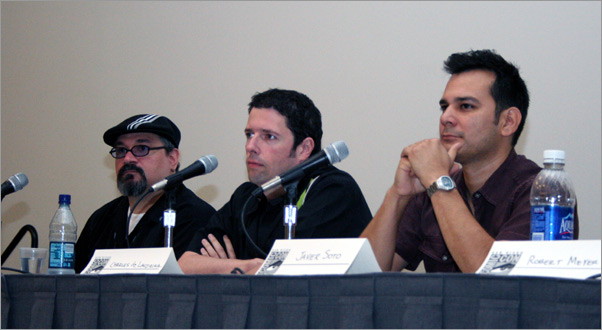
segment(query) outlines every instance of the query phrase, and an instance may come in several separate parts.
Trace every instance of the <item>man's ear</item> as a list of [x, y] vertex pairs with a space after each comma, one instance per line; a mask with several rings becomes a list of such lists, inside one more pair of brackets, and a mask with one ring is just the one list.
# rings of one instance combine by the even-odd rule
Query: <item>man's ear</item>
[[310, 157], [315, 145], [314, 139], [310, 137], [306, 137], [296, 148], [296, 153], [298, 158], [302, 161], [303, 161]]
[[516, 132], [522, 120], [522, 115], [519, 109], [515, 107], [511, 107], [501, 112], [498, 126], [500, 129], [500, 133], [504, 136], [510, 136]]
[[174, 148], [173, 150], [168, 153], [168, 157], [170, 164], [170, 169], [172, 173], [175, 173], [179, 163], [180, 159], [180, 153], [178, 148]]

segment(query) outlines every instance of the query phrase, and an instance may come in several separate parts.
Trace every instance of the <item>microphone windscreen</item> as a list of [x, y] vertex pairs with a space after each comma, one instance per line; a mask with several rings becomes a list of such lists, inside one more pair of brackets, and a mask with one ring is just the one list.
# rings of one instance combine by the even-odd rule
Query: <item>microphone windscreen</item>
[[29, 182], [28, 177], [23, 173], [17, 173], [9, 178], [9, 180], [12, 184], [16, 192], [24, 188]]
[[334, 164], [339, 162], [346, 158], [349, 154], [348, 147], [344, 141], [337, 141], [329, 145], [324, 150], [331, 164]]
[[217, 168], [218, 164], [218, 161], [215, 155], [207, 155], [200, 158], [199, 159], [200, 163], [201, 161], [205, 167], [205, 173], [210, 173]]

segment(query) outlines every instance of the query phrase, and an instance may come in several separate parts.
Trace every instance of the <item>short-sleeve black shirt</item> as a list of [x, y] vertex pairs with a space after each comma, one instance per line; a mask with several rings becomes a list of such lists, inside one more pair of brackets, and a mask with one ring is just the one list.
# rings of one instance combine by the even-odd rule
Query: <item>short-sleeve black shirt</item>
[[[331, 238], [358, 237], [372, 218], [371, 212], [359, 187], [353, 178], [347, 173], [337, 169], [333, 166], [329, 166], [314, 173], [313, 177], [317, 177], [310, 187], [304, 203], [298, 210], [295, 238]], [[237, 188], [229, 200], [211, 219], [208, 225], [198, 231], [189, 246], [188, 250], [199, 253], [202, 246], [201, 240], [211, 233], [223, 243], [222, 237], [226, 234], [232, 242], [238, 259], [264, 258], [248, 241], [242, 230], [240, 218], [243, 207], [257, 186], [251, 182], [246, 182]], [[280, 197], [269, 201], [264, 198], [251, 197], [245, 211], [245, 222], [248, 233], [258, 247], [265, 253], [269, 252], [275, 240], [284, 238], [283, 209], [286, 202], [286, 197]], [[309, 178], [299, 182], [297, 197], [309, 185]]]

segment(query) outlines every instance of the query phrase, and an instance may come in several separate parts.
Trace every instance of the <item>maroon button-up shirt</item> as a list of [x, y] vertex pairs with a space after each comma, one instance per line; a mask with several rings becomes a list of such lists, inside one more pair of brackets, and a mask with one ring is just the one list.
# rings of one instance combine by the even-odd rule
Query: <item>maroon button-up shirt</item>
[[[530, 240], [530, 190], [533, 181], [541, 169], [537, 164], [521, 155], [517, 155], [514, 148], [507, 158], [479, 190], [470, 196], [461, 171], [452, 176], [468, 208], [467, 198], [471, 198], [474, 208], [474, 216], [481, 226], [496, 240]], [[424, 261], [425, 271], [430, 272], [461, 272], [446, 246], [435, 215], [430, 199], [425, 192], [414, 197], [406, 207], [399, 226], [396, 242], [396, 251], [408, 264], [407, 269], [415, 270], [421, 261]], [[578, 239], [578, 216], [575, 210], [574, 225], [574, 238]]]

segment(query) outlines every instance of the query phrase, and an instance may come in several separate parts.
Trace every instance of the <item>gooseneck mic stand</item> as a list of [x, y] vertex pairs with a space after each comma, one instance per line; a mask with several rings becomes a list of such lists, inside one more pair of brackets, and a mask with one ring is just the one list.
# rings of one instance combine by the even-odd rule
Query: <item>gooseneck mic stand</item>
[[165, 228], [164, 247], [173, 247], [173, 229], [175, 225], [176, 219], [176, 211], [172, 207], [173, 204], [175, 204], [175, 194], [171, 193], [171, 191], [166, 191], [168, 201], [167, 208], [163, 214], [163, 224]]
[[293, 239], [295, 236], [295, 231], [297, 220], [297, 206], [293, 203], [295, 203], [298, 181], [290, 184], [285, 188], [287, 195], [287, 203], [284, 207], [284, 216], [283, 220], [284, 230], [284, 239]]

